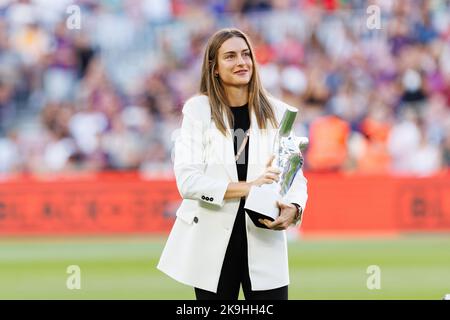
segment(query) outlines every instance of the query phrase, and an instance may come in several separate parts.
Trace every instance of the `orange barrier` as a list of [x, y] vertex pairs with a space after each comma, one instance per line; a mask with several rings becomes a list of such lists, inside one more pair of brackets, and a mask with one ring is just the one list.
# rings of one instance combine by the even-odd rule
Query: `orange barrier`
[[0, 234], [4, 235], [67, 234], [102, 234], [125, 233], [155, 233], [168, 231], [173, 223], [173, 215], [181, 200], [173, 179], [148, 181], [142, 179], [136, 174], [101, 174], [82, 177], [53, 177], [46, 181], [34, 179], [16, 179], [6, 182], [0, 183]]
[[[172, 226], [175, 212], [181, 201], [174, 179], [145, 180], [134, 173], [104, 173], [95, 175], [81, 176], [47, 177], [46, 180], [22, 177], [0, 181], [0, 235], [72, 234], [167, 233]], [[425, 178], [398, 178], [387, 176], [366, 176], [305, 173], [308, 180], [309, 198], [301, 230], [305, 235], [324, 234], [342, 234], [357, 233], [361, 234], [450, 231], [450, 180], [448, 175]]]
[[355, 233], [362, 234], [391, 233], [407, 232], [450, 231], [450, 176], [445, 174], [439, 176], [424, 178], [381, 176], [368, 176], [329, 174], [306, 174], [309, 182], [309, 197], [302, 228], [305, 234], [321, 233], [344, 234]]

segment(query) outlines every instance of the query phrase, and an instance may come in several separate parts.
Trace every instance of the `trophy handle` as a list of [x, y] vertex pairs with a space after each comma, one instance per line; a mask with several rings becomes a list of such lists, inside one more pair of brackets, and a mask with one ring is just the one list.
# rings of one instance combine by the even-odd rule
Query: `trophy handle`
[[308, 146], [309, 144], [309, 138], [307, 137], [299, 137], [298, 140], [298, 145], [301, 152], [304, 152]]

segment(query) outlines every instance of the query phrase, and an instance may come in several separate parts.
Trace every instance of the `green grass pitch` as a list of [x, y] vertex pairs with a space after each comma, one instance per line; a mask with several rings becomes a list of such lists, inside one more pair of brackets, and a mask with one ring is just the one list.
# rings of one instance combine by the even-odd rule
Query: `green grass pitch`
[[[13, 238], [1, 237], [0, 242], [0, 299], [195, 299], [192, 288], [178, 283], [158, 271], [155, 267], [164, 244], [164, 238], [142, 237], [46, 237]], [[303, 240], [290, 242], [289, 249], [291, 283], [289, 289], [290, 299], [441, 299], [446, 293], [450, 293], [450, 234], [430, 236], [410, 236], [392, 239]], [[66, 286], [66, 281], [69, 276], [66, 272], [69, 265], [78, 265], [81, 270], [81, 290], [69, 290]], [[381, 289], [368, 290], [366, 283], [369, 276], [367, 269], [372, 264], [381, 268]]]

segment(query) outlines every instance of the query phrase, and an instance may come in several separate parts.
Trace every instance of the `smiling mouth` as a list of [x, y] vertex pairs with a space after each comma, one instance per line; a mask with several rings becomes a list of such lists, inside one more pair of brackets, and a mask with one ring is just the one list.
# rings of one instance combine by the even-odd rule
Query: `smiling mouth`
[[247, 70], [243, 70], [235, 72], [235, 74], [241, 75], [246, 73], [249, 71]]

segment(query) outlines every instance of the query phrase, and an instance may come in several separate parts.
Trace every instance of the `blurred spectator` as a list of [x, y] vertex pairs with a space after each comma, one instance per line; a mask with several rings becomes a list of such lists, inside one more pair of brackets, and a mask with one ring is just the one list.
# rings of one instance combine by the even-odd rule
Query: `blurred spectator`
[[389, 172], [391, 161], [391, 156], [388, 151], [387, 142], [391, 128], [391, 119], [389, 111], [385, 105], [375, 103], [370, 106], [368, 114], [361, 123], [360, 129], [361, 135], [357, 132], [353, 133], [349, 147], [350, 157], [354, 161], [353, 166], [356, 171], [364, 173], [377, 174]]
[[310, 130], [310, 145], [307, 154], [306, 161], [308, 169], [318, 171], [338, 171], [345, 168], [347, 159], [347, 140], [349, 139], [350, 129], [347, 122], [334, 115], [317, 118], [311, 125]]
[[388, 149], [393, 158], [392, 167], [393, 172], [406, 173], [412, 170], [412, 163], [415, 158], [415, 154], [421, 142], [421, 133], [418, 124], [418, 116], [410, 109], [406, 109], [403, 113], [402, 120], [394, 125], [388, 138]]
[[15, 102], [13, 99], [13, 88], [11, 84], [3, 82], [0, 78], [0, 135], [5, 134], [8, 130], [12, 123], [15, 117], [16, 109]]
[[118, 169], [137, 169], [142, 161], [142, 154], [145, 150], [144, 145], [143, 146], [137, 133], [127, 129], [123, 120], [118, 113], [113, 120], [111, 129], [102, 136], [101, 145], [111, 165], [111, 168]]
[[19, 147], [16, 140], [18, 136], [14, 132], [10, 132], [9, 137], [0, 137], [0, 174], [11, 173], [15, 173], [20, 172], [20, 168], [21, 158]]
[[443, 141], [443, 153], [442, 158], [443, 166], [450, 168], [450, 129], [448, 133], [446, 136]]
[[202, 48], [211, 32], [221, 27], [235, 25], [251, 34], [264, 85], [274, 95], [299, 108], [301, 117], [297, 126], [301, 134], [310, 135], [311, 144], [306, 153], [305, 169], [321, 171], [347, 171], [370, 174], [384, 173], [430, 175], [450, 166], [450, 3], [446, 1], [408, 1], [374, 0], [369, 2], [381, 8], [381, 29], [369, 30], [366, 25], [366, 1], [305, 0], [297, 1], [275, 0], [172, 0], [108, 1], [78, 0], [82, 15], [81, 31], [66, 28], [67, 8], [71, 1], [21, 0], [0, 2], [0, 172], [29, 172], [121, 170], [140, 170], [150, 176], [160, 175], [162, 171], [171, 172], [172, 133], [179, 127], [182, 103], [198, 90]]

